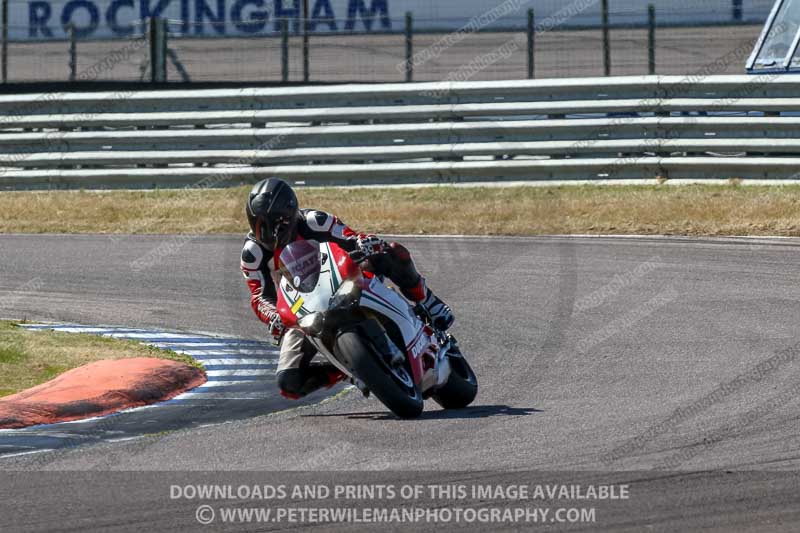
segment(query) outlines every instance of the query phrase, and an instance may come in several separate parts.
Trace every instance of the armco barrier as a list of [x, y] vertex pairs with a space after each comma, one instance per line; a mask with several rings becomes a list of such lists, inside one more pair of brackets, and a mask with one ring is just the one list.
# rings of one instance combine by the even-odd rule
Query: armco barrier
[[662, 77], [658, 76], [488, 82], [460, 82], [285, 88], [253, 88], [222, 90], [107, 92], [0, 96], [0, 186], [6, 189], [219, 186], [248, 182], [264, 176], [277, 176], [308, 184], [369, 184], [512, 180], [549, 180], [635, 178], [738, 178], [781, 179], [795, 177], [800, 170], [800, 77], [775, 75], [755, 76]]

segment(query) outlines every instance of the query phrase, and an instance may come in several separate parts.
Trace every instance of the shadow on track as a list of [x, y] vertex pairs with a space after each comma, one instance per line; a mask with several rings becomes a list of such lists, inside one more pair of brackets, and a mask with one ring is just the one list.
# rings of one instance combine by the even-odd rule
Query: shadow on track
[[[519, 408], [506, 405], [480, 405], [461, 409], [424, 411], [420, 417], [414, 420], [432, 420], [455, 419], [486, 418], [498, 416], [526, 416], [543, 411], [535, 408]], [[397, 420], [396, 416], [386, 410], [377, 412], [340, 413], [318, 414], [310, 414], [300, 415], [304, 417], [344, 417], [350, 419], [393, 420]]]

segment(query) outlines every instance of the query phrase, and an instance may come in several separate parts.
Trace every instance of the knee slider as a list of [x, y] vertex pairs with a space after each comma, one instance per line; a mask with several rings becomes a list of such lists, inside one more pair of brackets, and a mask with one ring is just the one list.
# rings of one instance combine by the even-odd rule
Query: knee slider
[[389, 246], [392, 252], [399, 260], [404, 261], [411, 261], [411, 255], [409, 251], [403, 245], [396, 242], [390, 242]]

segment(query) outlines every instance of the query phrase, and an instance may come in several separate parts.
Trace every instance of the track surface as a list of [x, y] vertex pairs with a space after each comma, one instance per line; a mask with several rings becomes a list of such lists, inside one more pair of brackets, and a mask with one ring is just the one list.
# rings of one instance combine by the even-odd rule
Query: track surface
[[[353, 393], [320, 406], [153, 437], [145, 440], [81, 447], [65, 451], [2, 460], [3, 470], [249, 471], [262, 470], [434, 471], [424, 474], [435, 481], [469, 479], [480, 475], [442, 472], [578, 471], [601, 472], [640, 471], [638, 490], [650, 497], [637, 499], [624, 513], [608, 517], [603, 527], [636, 530], [649, 525], [660, 531], [708, 526], [723, 530], [797, 530], [800, 519], [797, 475], [767, 474], [720, 480], [721, 473], [689, 474], [689, 470], [799, 470], [797, 317], [800, 312], [799, 241], [585, 238], [476, 239], [405, 239], [431, 284], [457, 311], [456, 332], [482, 383], [474, 409], [445, 413], [432, 404], [423, 419], [411, 422], [394, 421], [378, 403]], [[250, 311], [237, 266], [241, 238], [230, 235], [188, 239], [147, 236], [1, 236], [0, 241], [0, 316], [216, 332], [258, 340], [264, 331]], [[107, 518], [127, 513], [127, 519], [109, 523], [127, 531], [143, 524], [191, 528], [172, 512], [178, 503], [153, 496], [123, 499], [103, 491], [94, 502]], [[51, 483], [19, 490], [15, 502], [48, 500]], [[783, 354], [781, 362], [755, 378], [735, 380], [775, 354]], [[673, 422], [619, 455], [613, 451], [673, 416]], [[45, 518], [30, 510], [32, 529], [49, 527], [81, 516]], [[162, 251], [146, 270], [132, 268], [143, 255], [151, 258], [160, 245]], [[711, 403], [702, 398], [732, 381]], [[15, 289], [41, 287], [21, 298]], [[147, 519], [130, 511], [145, 508]], [[678, 408], [692, 413], [674, 417]]]

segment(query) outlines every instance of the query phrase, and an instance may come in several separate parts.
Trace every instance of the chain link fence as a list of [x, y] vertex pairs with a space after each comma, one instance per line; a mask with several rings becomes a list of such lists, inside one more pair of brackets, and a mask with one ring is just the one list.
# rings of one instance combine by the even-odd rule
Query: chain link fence
[[[506, 17], [482, 26], [475, 25], [456, 32], [435, 31], [441, 20], [415, 18], [414, 12], [377, 23], [368, 31], [349, 28], [347, 18], [305, 23], [303, 17], [269, 21], [269, 25], [252, 20], [230, 37], [212, 23], [165, 19], [166, 43], [154, 43], [149, 20], [132, 22], [125, 38], [97, 38], [80, 29], [64, 27], [64, 36], [30, 39], [31, 27], [5, 26], [2, 58], [4, 83], [68, 82], [73, 81], [209, 83], [384, 82], [458, 80], [483, 80], [653, 74], [690, 74], [717, 62], [715, 74], [739, 74], [759, 34], [772, 1], [751, 1], [743, 6], [740, 0], [730, 0], [730, 17], [719, 23], [719, 11], [688, 2], [678, 10], [661, 11], [656, 3], [651, 12], [615, 10], [615, 0], [579, 0], [563, 7], [561, 17], [538, 18], [534, 9], [525, 9], [515, 18]], [[163, 77], [153, 76], [160, 45], [165, 52]], [[598, 14], [589, 16], [587, 7], [601, 6]]]

